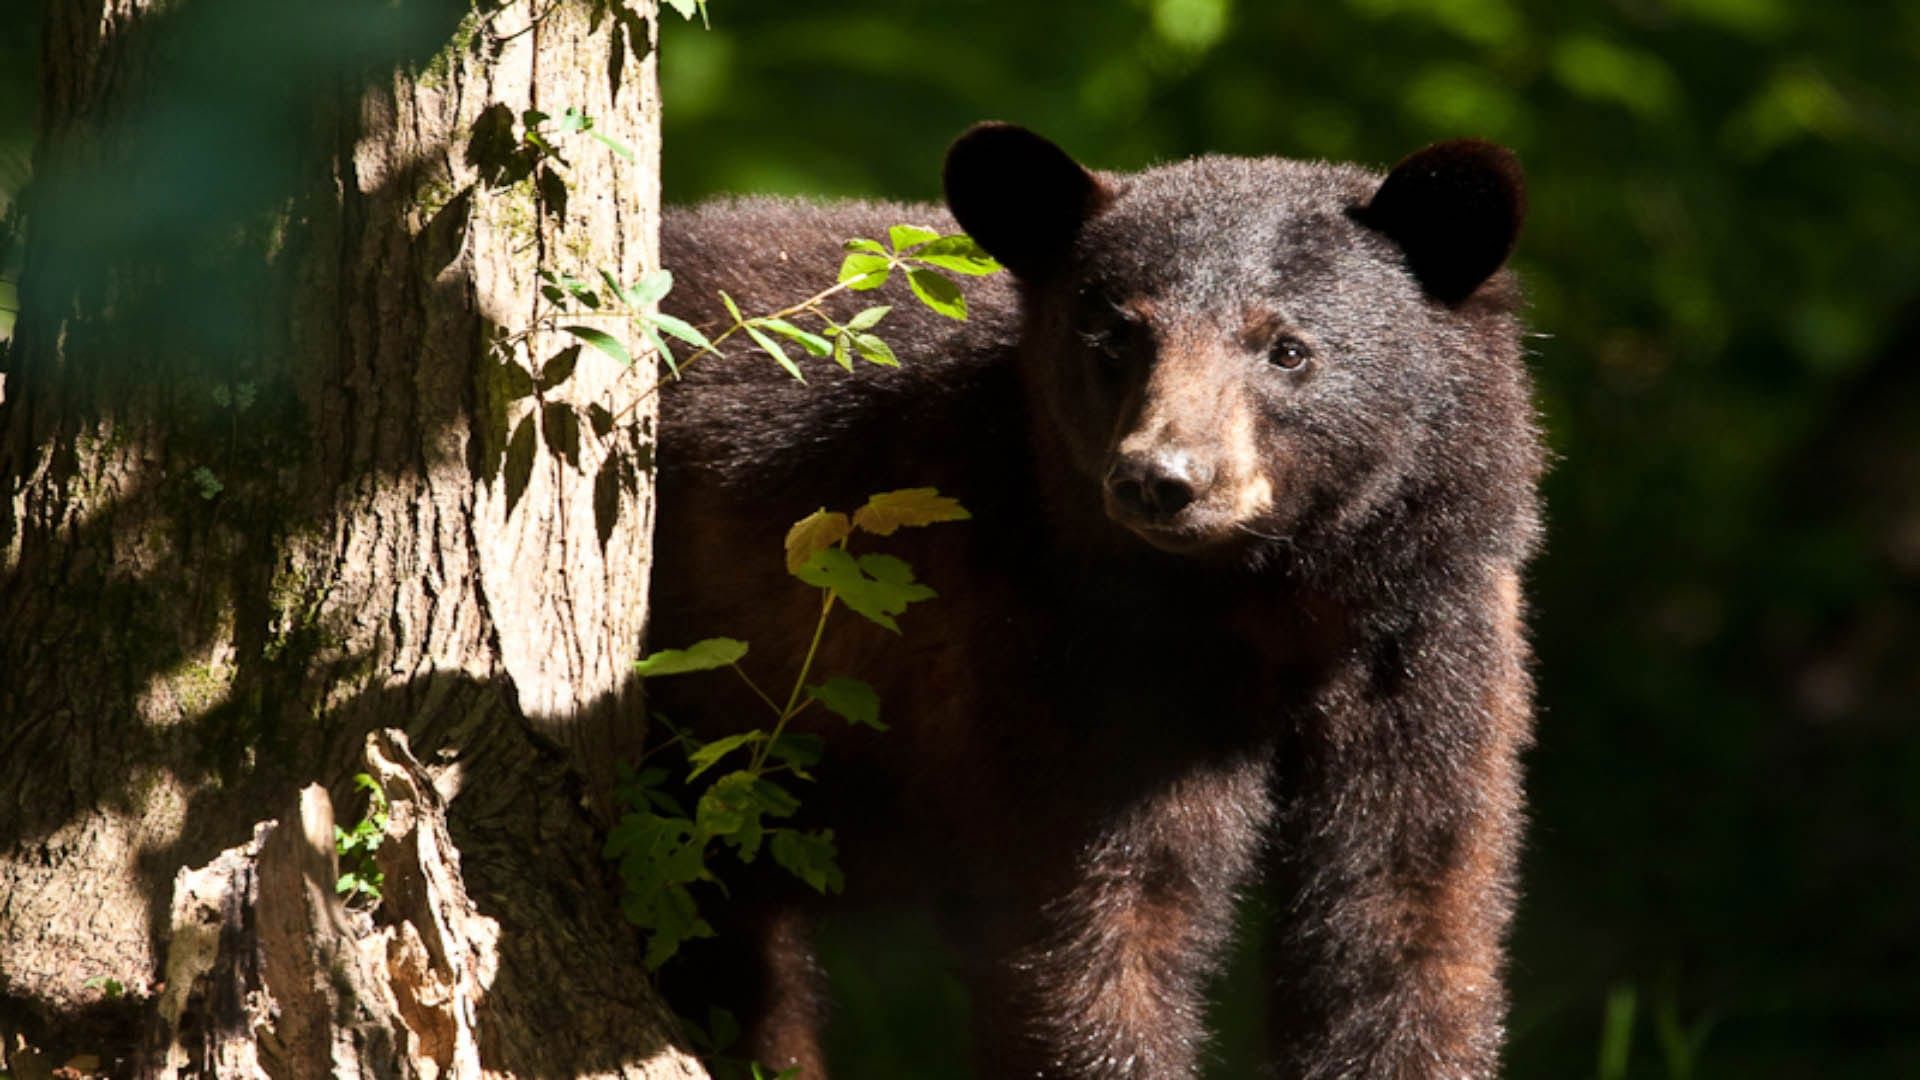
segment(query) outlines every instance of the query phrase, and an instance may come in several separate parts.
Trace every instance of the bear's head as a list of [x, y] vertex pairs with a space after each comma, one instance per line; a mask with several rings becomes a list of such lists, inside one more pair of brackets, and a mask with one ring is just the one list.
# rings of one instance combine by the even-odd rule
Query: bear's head
[[[1205, 157], [1125, 176], [1090, 173], [1055, 145], [1020, 127], [988, 123], [969, 130], [950, 148], [944, 176], [948, 204], [960, 225], [1016, 275], [1025, 301], [1022, 359], [1052, 450], [1066, 457], [1110, 518], [1156, 548], [1181, 553], [1234, 551], [1362, 530], [1390, 508], [1444, 489], [1491, 485], [1530, 491], [1531, 411], [1520, 366], [1514, 291], [1501, 271], [1525, 213], [1521, 173], [1511, 152], [1480, 141], [1442, 143], [1410, 156], [1384, 177], [1356, 167], [1282, 160]], [[1483, 470], [1530, 474], [1473, 478]]]

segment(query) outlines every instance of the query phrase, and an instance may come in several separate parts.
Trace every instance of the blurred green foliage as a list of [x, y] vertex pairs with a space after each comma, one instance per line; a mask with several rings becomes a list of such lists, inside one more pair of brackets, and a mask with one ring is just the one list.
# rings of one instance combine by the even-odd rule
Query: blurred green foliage
[[19, 307], [15, 285], [20, 267], [19, 246], [15, 240], [15, 218], [10, 215], [15, 195], [25, 185], [30, 173], [30, 158], [34, 127], [34, 103], [36, 99], [38, 4], [29, 4], [19, 16], [8, 15], [5, 28], [0, 30], [0, 340], [9, 337]]
[[[723, 0], [711, 26], [664, 19], [665, 191], [679, 202], [726, 190], [934, 197], [943, 146], [968, 122], [995, 117], [1033, 125], [1098, 167], [1125, 169], [1203, 151], [1389, 162], [1434, 138], [1476, 134], [1510, 143], [1529, 165], [1534, 207], [1516, 263], [1529, 291], [1542, 416], [1559, 461], [1548, 485], [1550, 538], [1531, 585], [1542, 713], [1530, 784], [1534, 820], [1514, 955], [1514, 1077], [1879, 1077], [1920, 1074], [1920, 738], [1920, 84], [1920, 0], [1817, 6], [1778, 0], [1267, 0], [828, 0], [806, 5]], [[182, 41], [180, 95], [129, 112], [119, 186], [49, 190], [48, 205], [93, 221], [81, 242], [219, 249], [219, 230], [284, 211], [306, 137], [294, 87], [331, 86], [312, 66], [330, 48], [387, 58], [431, 52], [406, 25], [347, 34], [348, 14], [294, 4], [280, 33], [272, 5], [185, 0], [167, 6]], [[840, 926], [830, 934], [844, 1075], [965, 1076], [964, 1030], [929, 932]], [[0, 198], [16, 190], [33, 112], [34, 3], [0, 27]], [[1249, 1076], [1264, 986], [1245, 954], [1222, 983], [1216, 1076]], [[214, 338], [204, 305], [186, 306], [197, 337]]]

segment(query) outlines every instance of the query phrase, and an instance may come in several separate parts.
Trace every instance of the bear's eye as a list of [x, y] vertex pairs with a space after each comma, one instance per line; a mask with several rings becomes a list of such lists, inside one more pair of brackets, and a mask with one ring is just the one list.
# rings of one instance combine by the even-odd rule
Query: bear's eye
[[1131, 351], [1133, 343], [1129, 325], [1111, 317], [1083, 319], [1076, 328], [1076, 335], [1082, 343], [1098, 360], [1109, 365], [1120, 365]]
[[1294, 370], [1303, 366], [1311, 356], [1310, 348], [1303, 342], [1293, 337], [1283, 337], [1273, 343], [1268, 354], [1269, 362], [1285, 370]]

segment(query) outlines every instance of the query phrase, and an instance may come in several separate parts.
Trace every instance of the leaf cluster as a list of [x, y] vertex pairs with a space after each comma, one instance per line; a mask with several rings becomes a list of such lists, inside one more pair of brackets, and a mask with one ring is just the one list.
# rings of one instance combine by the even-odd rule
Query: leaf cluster
[[[919, 226], [891, 226], [886, 243], [866, 238], [850, 238], [835, 284], [797, 303], [766, 314], [748, 316], [726, 291], [717, 293], [729, 322], [712, 333], [656, 308], [674, 285], [670, 271], [656, 269], [627, 287], [608, 269], [596, 270], [597, 283], [548, 271], [542, 274], [542, 294], [556, 310], [547, 317], [556, 327], [626, 367], [634, 363], [630, 350], [615, 334], [580, 322], [558, 322], [563, 316], [606, 317], [623, 321], [653, 349], [673, 377], [699, 356], [716, 353], [725, 341], [740, 334], [798, 381], [807, 380], [794, 352], [831, 361], [849, 373], [857, 360], [884, 367], [898, 367], [897, 354], [877, 329], [893, 305], [870, 305], [841, 320], [831, 313], [824, 302], [839, 293], [871, 291], [885, 285], [896, 272], [905, 275], [911, 294], [931, 310], [959, 321], [968, 317], [965, 296], [951, 275], [978, 276], [994, 273], [1001, 267], [965, 234], [942, 235]], [[682, 359], [672, 343], [694, 350]]]
[[337, 893], [344, 894], [349, 902], [362, 895], [377, 904], [381, 898], [384, 876], [375, 863], [374, 855], [384, 839], [389, 815], [389, 802], [384, 790], [370, 774], [360, 773], [354, 777], [354, 786], [369, 793], [367, 814], [349, 830], [336, 825], [334, 831], [336, 849], [344, 868], [335, 885]]
[[876, 494], [851, 514], [820, 509], [792, 526], [785, 539], [786, 564], [794, 577], [821, 590], [822, 601], [812, 640], [782, 705], [740, 666], [751, 650], [748, 643], [723, 636], [656, 652], [635, 663], [635, 672], [650, 679], [731, 668], [768, 708], [774, 723], [703, 741], [659, 716], [655, 720], [675, 736], [665, 745], [681, 748], [687, 768], [677, 785], [671, 769], [656, 765], [624, 772], [617, 796], [627, 809], [608, 836], [603, 854], [616, 861], [625, 887], [621, 904], [626, 918], [646, 933], [648, 966], [658, 969], [688, 940], [711, 936], [714, 929], [702, 916], [693, 887], [703, 883], [725, 890], [710, 857], [728, 851], [742, 864], [754, 862], [763, 851], [789, 873], [820, 893], [839, 892], [844, 882], [831, 829], [805, 829], [790, 823], [802, 806], [793, 785], [809, 783], [825, 749], [821, 736], [788, 730], [792, 720], [815, 703], [852, 725], [884, 732], [878, 695], [868, 683], [843, 674], [813, 682], [814, 664], [834, 607], [840, 605], [898, 634], [897, 614], [935, 595], [901, 558], [879, 553], [855, 555], [847, 547], [855, 532], [888, 537], [899, 529], [968, 519], [960, 503], [927, 487]]

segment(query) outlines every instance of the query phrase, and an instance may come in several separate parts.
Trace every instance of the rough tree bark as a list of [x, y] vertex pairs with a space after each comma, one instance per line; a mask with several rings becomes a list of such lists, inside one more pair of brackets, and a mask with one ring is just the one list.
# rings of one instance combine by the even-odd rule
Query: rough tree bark
[[[641, 733], [629, 668], [641, 645], [650, 552], [652, 415], [633, 375], [545, 334], [514, 340], [536, 317], [536, 267], [615, 267], [628, 281], [656, 262], [657, 128], [652, 3], [409, 0], [263, 4], [248, 0], [52, 0], [45, 20], [42, 111], [18, 322], [0, 404], [0, 1067], [23, 1077], [74, 1058], [110, 1073], [164, 1075], [686, 1075], [600, 861], [593, 816], [608, 764]], [[330, 819], [361, 816], [349, 779], [363, 769], [387, 780], [395, 800], [386, 902], [369, 919], [333, 897]], [[572, 190], [507, 166], [526, 108], [559, 115], [571, 105], [637, 154], [633, 163], [584, 136], [562, 143]]]

